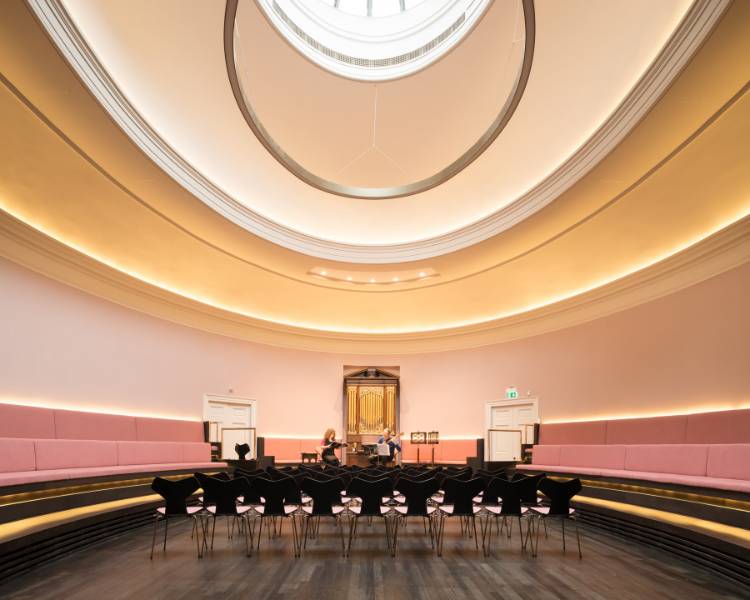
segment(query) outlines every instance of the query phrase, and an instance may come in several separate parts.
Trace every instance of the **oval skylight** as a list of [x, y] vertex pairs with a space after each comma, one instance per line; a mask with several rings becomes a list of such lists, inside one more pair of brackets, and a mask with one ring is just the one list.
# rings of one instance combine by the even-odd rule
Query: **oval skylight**
[[382, 81], [406, 76], [422, 69], [437, 60], [457, 44], [471, 30], [490, 4], [490, 0], [259, 0], [259, 4], [268, 19], [293, 47], [319, 66], [340, 76], [365, 81]]

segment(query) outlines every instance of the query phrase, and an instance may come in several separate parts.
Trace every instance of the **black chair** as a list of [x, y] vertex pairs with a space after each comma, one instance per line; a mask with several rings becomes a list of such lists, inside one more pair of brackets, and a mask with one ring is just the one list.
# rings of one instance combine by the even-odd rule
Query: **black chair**
[[199, 499], [205, 509], [210, 505], [215, 504], [216, 499], [212, 496], [210, 492], [207, 492], [205, 482], [211, 479], [226, 481], [230, 479], [229, 475], [224, 472], [220, 472], [212, 476], [207, 475], [203, 473], [195, 473], [194, 476], [198, 481], [203, 492], [203, 494]]
[[522, 497], [522, 504], [529, 506], [534, 506], [538, 504], [539, 498], [537, 494], [537, 490], [541, 481], [546, 478], [546, 473], [542, 473], [533, 475], [528, 475], [516, 472], [510, 481], [529, 480], [535, 481], [533, 486], [529, 483], [527, 488], [525, 488], [525, 496]]
[[382, 517], [384, 522], [388, 553], [391, 551], [391, 540], [389, 516], [392, 511], [391, 507], [382, 503], [391, 499], [393, 495], [393, 483], [389, 478], [383, 477], [376, 479], [367, 479], [357, 476], [351, 482], [347, 490], [347, 496], [360, 499], [360, 506], [350, 506], [349, 509], [352, 515], [352, 519], [350, 523], [349, 538], [347, 549], [347, 556], [350, 552], [353, 539], [356, 535], [358, 523], [361, 517], [366, 517], [370, 520], [374, 517]]
[[[536, 492], [536, 480], [528, 478], [518, 480], [514, 482], [495, 477], [490, 483], [485, 490], [484, 494], [487, 498], [487, 502], [481, 505], [487, 514], [487, 518], [482, 528], [482, 534], [484, 542], [485, 554], [489, 555], [491, 545], [492, 531], [490, 520], [493, 515], [496, 521], [502, 517], [502, 526], [497, 528], [499, 533], [507, 525], [507, 537], [511, 538], [512, 528], [512, 522], [508, 524], [508, 518], [517, 517], [522, 550], [526, 549], [527, 542], [531, 539], [532, 547], [532, 555], [534, 555], [531, 521], [528, 521], [526, 534], [524, 535], [522, 524], [523, 518], [529, 516], [529, 508], [522, 506], [522, 498], [529, 497], [531, 491]], [[491, 502], [496, 498], [498, 500], [496, 504]]]
[[239, 444], [235, 443], [235, 452], [237, 453], [239, 460], [245, 460], [246, 455], [250, 452], [250, 447], [247, 443]]
[[405, 505], [395, 507], [396, 516], [395, 525], [393, 533], [392, 556], [395, 556], [398, 536], [399, 522], [410, 516], [421, 517], [429, 532], [432, 548], [435, 548], [435, 537], [436, 529], [433, 523], [433, 516], [438, 508], [427, 504], [428, 502], [439, 489], [439, 483], [435, 478], [417, 481], [404, 477], [398, 479], [397, 488], [400, 495], [396, 497]]
[[440, 518], [438, 525], [437, 546], [437, 555], [442, 556], [445, 520], [451, 517], [460, 517], [462, 525], [462, 532], [468, 533], [469, 537], [474, 537], [476, 548], [478, 549], [478, 538], [476, 526], [476, 515], [482, 508], [474, 506], [473, 500], [485, 487], [484, 481], [480, 478], [465, 480], [453, 478], [448, 478], [444, 481], [445, 497], [439, 510]]
[[[199, 506], [187, 506], [187, 499], [195, 493], [200, 487], [199, 482], [193, 477], [189, 477], [175, 481], [164, 479], [156, 476], [151, 485], [152, 490], [164, 498], [165, 506], [156, 509], [156, 516], [154, 527], [150, 559], [153, 557], [156, 535], [159, 522], [163, 520], [165, 524], [163, 550], [166, 551], [169, 520], [177, 518], [192, 518], [194, 532], [198, 532], [198, 515], [203, 509]], [[200, 536], [195, 534], [198, 557], [202, 557]]]
[[253, 482], [253, 487], [261, 497], [263, 501], [262, 505], [254, 507], [260, 519], [256, 549], [259, 549], [264, 521], [270, 518], [276, 532], [276, 521], [285, 518], [290, 518], [292, 523], [294, 554], [295, 558], [300, 557], [301, 547], [301, 542], [297, 523], [294, 516], [300, 505], [296, 503], [291, 503], [286, 499], [291, 490], [287, 479], [274, 480], [264, 477], [257, 477]]
[[306, 548], [307, 541], [310, 536], [310, 520], [315, 519], [313, 532], [316, 536], [319, 528], [320, 518], [325, 517], [333, 518], [340, 531], [342, 548], [342, 556], [346, 556], [346, 548], [343, 527], [341, 518], [346, 508], [341, 505], [341, 492], [345, 490], [345, 486], [343, 480], [339, 478], [332, 479], [325, 481], [320, 481], [313, 478], [308, 478], [302, 484], [302, 490], [312, 498], [312, 506], [305, 506], [301, 509], [305, 515], [303, 541], [303, 548]]
[[250, 557], [252, 544], [252, 533], [250, 523], [247, 518], [253, 507], [246, 505], [238, 505], [238, 497], [251, 494], [249, 481], [244, 478], [237, 478], [230, 480], [225, 480], [209, 477], [203, 481], [204, 493], [213, 499], [213, 504], [207, 507], [208, 516], [212, 519], [211, 542], [207, 549], [213, 550], [217, 517], [226, 517], [228, 521], [232, 520], [232, 532], [235, 522], [239, 525], [237, 529], [245, 534], [246, 555]]
[[[538, 506], [532, 507], [532, 510], [540, 520], [544, 521], [549, 518], [558, 518], [561, 523], [563, 552], [566, 550], [565, 532], [565, 520], [572, 520], [575, 526], [579, 557], [582, 558], [581, 544], [576, 511], [570, 507], [570, 500], [582, 490], [581, 480], [577, 478], [564, 481], [558, 481], [546, 478], [540, 482], [539, 488], [542, 493], [550, 499], [550, 507]], [[537, 526], [535, 547], [531, 547], [535, 557], [538, 546], [539, 529]]]
[[252, 484], [256, 478], [265, 476], [265, 471], [261, 469], [250, 471], [245, 471], [239, 468], [234, 471], [234, 479], [244, 478], [250, 483], [249, 487], [240, 499], [243, 504], [253, 506], [262, 504], [261, 499], [256, 487]]

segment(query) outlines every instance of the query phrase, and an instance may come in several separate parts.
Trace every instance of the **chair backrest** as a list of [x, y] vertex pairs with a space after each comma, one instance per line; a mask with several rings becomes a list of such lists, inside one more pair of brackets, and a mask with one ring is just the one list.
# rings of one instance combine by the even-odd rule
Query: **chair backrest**
[[545, 478], [540, 482], [539, 489], [551, 500], [549, 514], [554, 515], [569, 515], [570, 500], [581, 491], [582, 487], [581, 481], [577, 478], [564, 481], [557, 481], [549, 478]]
[[160, 477], [155, 477], [151, 485], [152, 490], [164, 498], [165, 502], [165, 516], [187, 514], [186, 500], [196, 491], [201, 487], [198, 481], [195, 477], [188, 477], [175, 481], [165, 479]]
[[393, 483], [388, 477], [382, 477], [378, 479], [364, 479], [357, 476], [352, 480], [347, 489], [348, 495], [358, 497], [362, 500], [360, 515], [365, 516], [381, 516], [380, 506], [384, 497], [391, 497], [393, 494]]
[[537, 490], [541, 481], [546, 478], [546, 473], [531, 475], [527, 475], [519, 473], [515, 473], [511, 481], [532, 480], [524, 488], [524, 494], [521, 499], [522, 503], [529, 504], [537, 504]]
[[340, 503], [341, 493], [345, 488], [344, 481], [340, 478], [336, 478], [325, 481], [320, 481], [313, 478], [308, 478], [303, 481], [302, 486], [302, 490], [312, 498], [312, 515], [333, 515], [333, 505]]
[[201, 473], [195, 473], [194, 476], [198, 481], [203, 491], [203, 506], [205, 507], [216, 503], [216, 499], [212, 493], [209, 480], [226, 481], [230, 479], [229, 475], [223, 471], [212, 476]]
[[264, 499], [263, 510], [264, 516], [285, 516], [284, 506], [286, 497], [289, 491], [288, 483], [284, 480], [273, 480], [266, 477], [258, 477], [253, 480], [252, 485], [254, 491]]
[[507, 479], [506, 473], [504, 469], [493, 471], [480, 469], [476, 471], [476, 476], [482, 478], [485, 482], [487, 486], [493, 478], [500, 478]]
[[266, 468], [266, 473], [268, 478], [273, 480], [277, 480], [285, 478], [289, 476], [288, 473], [284, 472], [273, 467], [270, 466]]
[[536, 481], [528, 479], [518, 480], [514, 482], [505, 480], [500, 478], [495, 478], [490, 483], [485, 491], [485, 495], [489, 497], [499, 497], [501, 500], [501, 515], [520, 515], [522, 498], [529, 495], [529, 490], [536, 491]]
[[423, 516], [427, 516], [427, 500], [439, 490], [439, 483], [435, 478], [418, 481], [403, 477], [399, 479], [397, 486], [400, 493], [405, 497], [407, 505], [407, 515]]
[[243, 504], [248, 505], [256, 505], [261, 503], [261, 499], [256, 487], [252, 484], [254, 480], [259, 477], [265, 477], [265, 470], [259, 469], [252, 471], [247, 471], [237, 468], [234, 473], [234, 479], [244, 478], [249, 482], [250, 486], [243, 495]]
[[250, 490], [250, 484], [248, 480], [244, 478], [238, 478], [230, 480], [226, 480], [209, 477], [203, 481], [204, 496], [209, 494], [213, 499], [215, 507], [215, 515], [233, 515], [237, 514], [237, 498]]
[[[455, 516], [471, 516], [474, 514], [473, 509], [473, 499], [480, 492], [485, 489], [485, 484], [483, 480], [477, 477], [468, 480], [454, 479], [451, 485], [453, 496], [451, 503], [444, 499], [444, 505], [453, 504], [453, 510], [452, 514]], [[447, 498], [448, 492], [446, 491], [445, 497]]]

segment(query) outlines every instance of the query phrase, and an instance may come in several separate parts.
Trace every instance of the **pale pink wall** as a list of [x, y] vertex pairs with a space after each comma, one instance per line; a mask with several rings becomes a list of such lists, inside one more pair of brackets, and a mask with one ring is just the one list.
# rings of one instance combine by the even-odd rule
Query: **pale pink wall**
[[400, 365], [402, 380], [402, 430], [437, 429], [445, 435], [483, 435], [485, 401], [501, 398], [506, 385], [514, 385], [539, 397], [544, 421], [638, 414], [658, 414], [750, 406], [750, 264], [668, 297], [590, 323], [520, 341], [470, 350], [418, 355], [370, 357], [285, 350], [222, 337], [156, 319], [88, 295], [0, 259], [0, 401], [38, 402], [91, 410], [116, 411], [200, 419], [203, 392], [225, 394], [230, 387], [239, 395], [258, 399], [258, 434], [318, 435], [329, 425], [341, 425], [341, 381], [343, 365]]

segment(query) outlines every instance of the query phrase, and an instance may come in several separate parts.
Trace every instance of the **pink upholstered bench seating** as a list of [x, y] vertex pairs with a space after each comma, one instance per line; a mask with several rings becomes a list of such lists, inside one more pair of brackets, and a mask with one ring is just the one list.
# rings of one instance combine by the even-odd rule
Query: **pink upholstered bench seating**
[[750, 444], [637, 444], [633, 445], [566, 445], [534, 446], [533, 463], [529, 465], [518, 465], [518, 469], [642, 480], [696, 487], [703, 487], [750, 493]]
[[540, 425], [540, 445], [534, 445], [531, 465], [519, 465], [518, 469], [635, 479], [699, 487], [705, 487], [750, 493], [750, 409], [734, 410], [658, 417], [546, 424]]
[[32, 483], [127, 474], [217, 468], [226, 464], [211, 462], [210, 445], [203, 442], [202, 423], [196, 422], [92, 413], [0, 404], [0, 487]]

